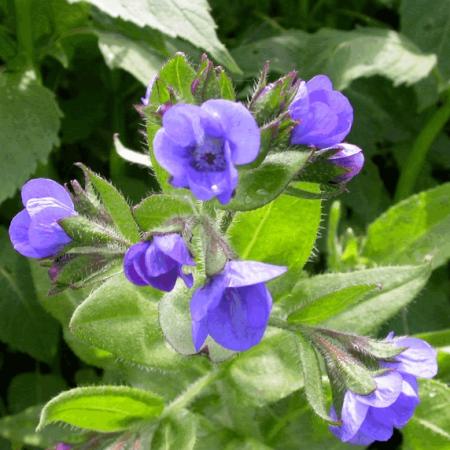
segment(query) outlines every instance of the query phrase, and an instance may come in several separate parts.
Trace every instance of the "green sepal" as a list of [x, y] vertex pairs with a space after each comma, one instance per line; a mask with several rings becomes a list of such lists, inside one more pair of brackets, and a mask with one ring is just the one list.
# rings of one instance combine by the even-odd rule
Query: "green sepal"
[[282, 113], [286, 111], [291, 101], [298, 89], [297, 76], [296, 72], [291, 72], [285, 76], [266, 86], [253, 96], [248, 107], [253, 113], [256, 120], [259, 125], [262, 125], [273, 120]]

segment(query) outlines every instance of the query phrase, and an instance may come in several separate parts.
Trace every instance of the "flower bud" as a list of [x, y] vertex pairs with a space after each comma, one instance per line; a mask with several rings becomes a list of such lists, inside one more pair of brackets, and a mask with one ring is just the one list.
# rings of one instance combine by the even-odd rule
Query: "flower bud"
[[333, 164], [346, 170], [344, 174], [337, 176], [333, 181], [340, 183], [347, 183], [360, 172], [364, 164], [364, 156], [362, 150], [355, 145], [347, 143], [342, 143], [332, 147], [339, 151], [328, 157], [328, 161]]

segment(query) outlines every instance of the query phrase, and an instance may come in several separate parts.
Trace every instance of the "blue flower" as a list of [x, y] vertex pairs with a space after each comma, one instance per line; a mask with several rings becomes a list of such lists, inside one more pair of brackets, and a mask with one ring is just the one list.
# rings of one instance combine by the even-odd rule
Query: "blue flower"
[[407, 348], [390, 362], [381, 362], [381, 366], [390, 370], [383, 375], [375, 377], [377, 387], [375, 391], [369, 395], [362, 395], [356, 394], [349, 390], [345, 394], [342, 409], [339, 418], [333, 407], [330, 412], [331, 417], [342, 422], [341, 426], [331, 426], [330, 431], [343, 442], [359, 445], [368, 445], [375, 441], [388, 441], [392, 435], [394, 428], [402, 428], [411, 418], [419, 401], [417, 377], [431, 378], [437, 374], [436, 352], [431, 346], [421, 339], [405, 337], [392, 340], [391, 333], [386, 339], [401, 347]]
[[176, 187], [189, 188], [195, 197], [205, 201], [216, 197], [223, 205], [229, 202], [237, 185], [238, 175], [235, 165], [249, 164], [257, 158], [260, 145], [260, 131], [251, 113], [240, 103], [220, 99], [207, 101], [200, 106], [185, 104], [174, 105], [163, 114], [163, 126], [156, 134], [153, 144], [155, 156], [159, 164], [172, 175], [171, 184]]
[[192, 274], [185, 274], [182, 269], [184, 265], [195, 266], [195, 263], [190, 254], [188, 249], [181, 236], [175, 233], [154, 236], [152, 241], [142, 242], [132, 245], [125, 254], [124, 261], [124, 272], [129, 281], [140, 286], [150, 285], [155, 288], [164, 291], [171, 291], [174, 287], [178, 277], [182, 278], [188, 288], [192, 287], [193, 283], [193, 278]]
[[293, 101], [289, 107], [290, 114], [293, 119], [300, 122], [293, 130], [291, 137], [291, 144], [306, 145], [322, 148], [330, 147], [342, 142], [350, 131], [353, 120], [353, 110], [351, 105], [347, 98], [341, 93], [333, 89], [331, 81], [326, 75], [317, 75], [307, 82], [302, 82]]
[[[328, 157], [328, 162], [334, 165], [342, 168], [346, 170], [346, 173], [338, 176], [334, 181], [340, 183], [347, 183], [361, 171], [364, 164], [364, 155], [361, 149], [355, 145], [347, 143], [341, 143], [329, 148], [322, 150], [327, 151], [333, 149], [337, 150], [332, 156]], [[321, 154], [319, 150], [318, 154]]]
[[263, 336], [268, 323], [272, 305], [272, 298], [264, 283], [286, 272], [287, 268], [253, 261], [229, 261], [223, 271], [211, 278], [206, 285], [196, 290], [192, 298], [190, 307], [191, 311], [193, 340], [196, 351], [200, 350], [208, 335], [225, 348], [236, 351], [244, 351], [259, 343]]
[[12, 219], [9, 229], [10, 239], [16, 251], [24, 256], [32, 258], [42, 258], [54, 256], [72, 240], [59, 225], [58, 221], [69, 216], [75, 215], [74, 205], [70, 195], [63, 186], [50, 179], [40, 178], [28, 181], [22, 188], [21, 192], [22, 202], [25, 208]]

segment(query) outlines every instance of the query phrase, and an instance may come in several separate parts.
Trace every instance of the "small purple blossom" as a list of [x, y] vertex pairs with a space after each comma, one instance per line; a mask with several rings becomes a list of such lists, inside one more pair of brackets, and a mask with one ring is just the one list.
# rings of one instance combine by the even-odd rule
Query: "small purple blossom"
[[360, 172], [364, 164], [364, 156], [362, 150], [355, 145], [347, 143], [342, 143], [334, 146], [333, 148], [339, 150], [327, 159], [329, 162], [339, 167], [341, 167], [347, 170], [347, 172], [337, 177], [334, 181], [341, 183], [347, 183]]
[[59, 225], [58, 221], [69, 216], [76, 215], [73, 202], [69, 194], [64, 187], [52, 180], [43, 178], [29, 180], [21, 189], [22, 202], [25, 208], [12, 219], [9, 229], [9, 236], [15, 250], [24, 256], [32, 258], [44, 258], [56, 255], [71, 239]]
[[196, 351], [200, 350], [209, 334], [218, 343], [225, 348], [236, 351], [244, 351], [259, 343], [263, 336], [268, 323], [272, 305], [271, 294], [264, 283], [286, 272], [287, 268], [253, 261], [229, 261], [223, 271], [213, 277], [202, 287], [196, 290], [192, 298], [190, 306], [192, 322], [192, 330], [193, 340]]
[[[392, 435], [394, 428], [402, 428], [411, 419], [416, 407], [419, 403], [418, 386], [416, 377], [431, 378], [437, 374], [436, 351], [423, 340], [408, 337], [393, 339], [391, 333], [386, 339], [401, 347], [407, 348], [390, 362], [382, 362], [380, 366], [391, 370], [380, 376], [375, 377], [377, 388], [371, 395], [358, 395], [349, 390], [345, 394], [340, 419], [343, 425], [330, 427], [331, 432], [343, 442], [359, 445], [368, 445], [375, 441], [388, 441]], [[335, 420], [339, 420], [333, 407], [329, 413]]]
[[223, 205], [229, 202], [237, 185], [238, 173], [235, 166], [251, 163], [258, 155], [260, 144], [260, 131], [251, 113], [240, 103], [219, 99], [207, 101], [200, 106], [185, 104], [173, 105], [163, 116], [163, 126], [156, 134], [153, 144], [155, 156], [160, 165], [172, 175], [171, 184], [176, 187], [189, 188], [195, 197], [204, 201], [216, 197]]
[[55, 450], [71, 450], [71, 445], [64, 443], [58, 443], [55, 448]]
[[175, 233], [154, 236], [152, 241], [141, 242], [133, 245], [127, 250], [124, 259], [124, 271], [127, 278], [130, 282], [140, 286], [150, 285], [155, 288], [160, 290], [170, 292], [174, 287], [178, 277], [182, 278], [188, 288], [192, 287], [193, 283], [193, 278], [192, 274], [184, 274], [182, 265], [195, 266], [195, 263], [191, 256], [187, 247], [181, 236]]
[[347, 98], [341, 93], [333, 89], [331, 80], [325, 75], [317, 75], [307, 82], [303, 81], [300, 85], [296, 95], [293, 101], [289, 107], [290, 114], [293, 119], [300, 122], [293, 130], [291, 137], [291, 144], [307, 145], [322, 148], [330, 147], [342, 142], [349, 132], [351, 128], [353, 120], [353, 110], [351, 105]]

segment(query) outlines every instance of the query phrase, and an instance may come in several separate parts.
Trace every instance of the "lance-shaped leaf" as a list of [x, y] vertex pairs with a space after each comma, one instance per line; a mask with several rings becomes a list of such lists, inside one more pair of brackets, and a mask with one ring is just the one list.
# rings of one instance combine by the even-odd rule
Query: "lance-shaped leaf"
[[326, 421], [333, 422], [327, 413], [326, 400], [322, 384], [322, 375], [317, 353], [309, 341], [300, 334], [296, 334], [297, 338], [301, 365], [303, 374], [305, 395], [310, 405], [316, 414]]
[[47, 403], [42, 410], [38, 430], [43, 429], [47, 424], [61, 422], [84, 429], [102, 432], [112, 432], [124, 430], [136, 425], [155, 420], [162, 412], [164, 405], [160, 397], [150, 392], [124, 386], [98, 386], [77, 388], [64, 392]]
[[367, 298], [324, 322], [327, 327], [345, 331], [363, 334], [369, 333], [379, 328], [382, 323], [396, 314], [410, 302], [411, 302], [425, 285], [430, 275], [430, 268], [428, 264], [417, 266], [392, 266], [356, 271], [349, 273], [338, 273], [319, 275], [309, 278], [301, 279], [294, 287], [290, 295], [282, 298], [275, 306], [273, 315], [284, 319], [298, 308], [299, 302], [310, 302], [316, 299], [355, 285], [377, 285], [379, 289], [367, 294]]
[[318, 324], [323, 322], [350, 308], [364, 299], [376, 286], [374, 285], [354, 285], [331, 293], [308, 302], [299, 300], [298, 309], [291, 313], [288, 317], [288, 322], [293, 323]]
[[106, 210], [109, 214], [116, 228], [124, 237], [126, 239], [133, 243], [139, 241], [139, 231], [128, 204], [120, 192], [110, 183], [84, 166], [81, 166], [86, 175], [89, 179], [100, 198]]

